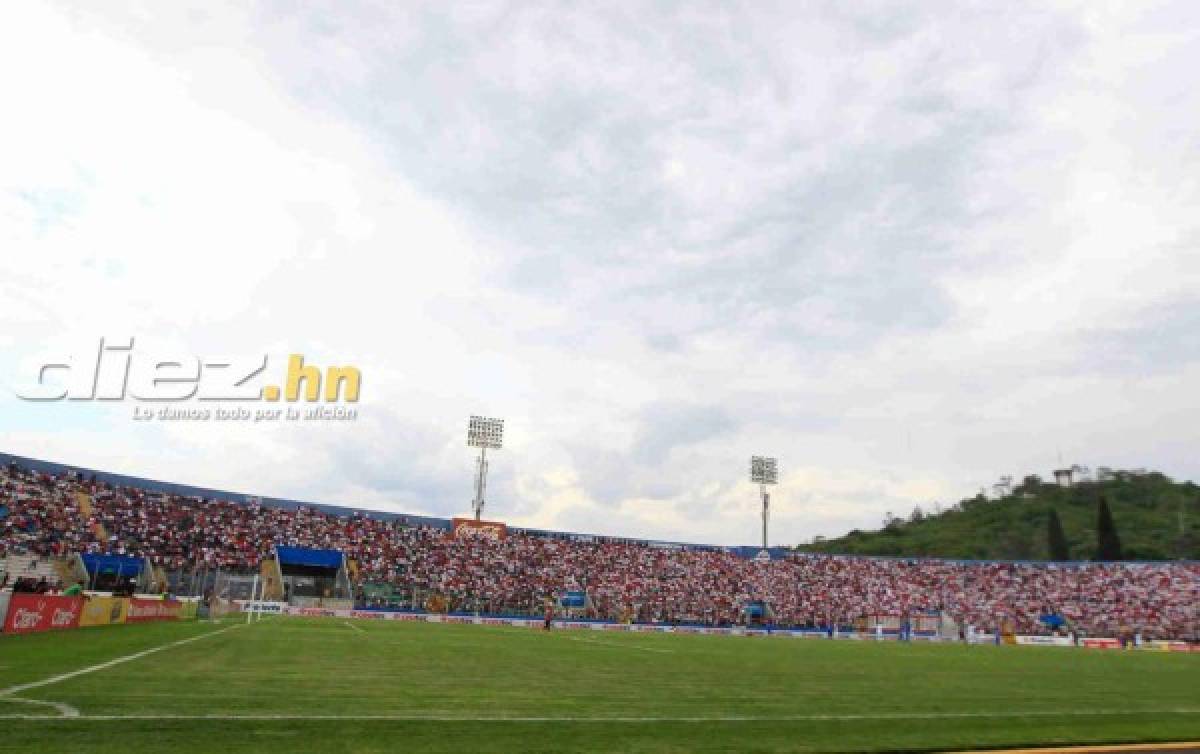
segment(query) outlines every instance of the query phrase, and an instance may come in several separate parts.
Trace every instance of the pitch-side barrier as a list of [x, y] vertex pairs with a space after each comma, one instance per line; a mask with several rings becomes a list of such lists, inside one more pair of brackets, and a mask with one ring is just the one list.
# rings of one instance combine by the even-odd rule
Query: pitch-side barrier
[[7, 634], [19, 634], [72, 629], [91, 626], [167, 621], [189, 620], [196, 617], [198, 603], [194, 600], [164, 599], [160, 596], [115, 597], [103, 594], [88, 594], [73, 596], [0, 592], [0, 628]]
[[[737, 636], [756, 638], [830, 639], [864, 641], [897, 641], [899, 635], [819, 629], [764, 628], [625, 623], [555, 619], [551, 627], [560, 630], [585, 630], [605, 632], [660, 633]], [[282, 603], [258, 603], [250, 608], [281, 615], [301, 617], [325, 617], [382, 621], [418, 622], [463, 625], [499, 626], [536, 629], [544, 628], [544, 620], [535, 618], [383, 611], [377, 610], [351, 610], [289, 606]], [[1091, 649], [1120, 649], [1122, 644], [1115, 638], [1083, 638], [1076, 644], [1070, 637], [1036, 636], [1018, 636], [1002, 642], [1021, 645], [1060, 646], [1078, 646]], [[1147, 641], [1136, 648], [1143, 650], [1182, 652], [1200, 652], [1200, 646], [1180, 641]], [[914, 641], [953, 643], [955, 641], [932, 634], [914, 634], [910, 637]], [[994, 634], [980, 634], [973, 636], [972, 643], [983, 644], [996, 643]]]

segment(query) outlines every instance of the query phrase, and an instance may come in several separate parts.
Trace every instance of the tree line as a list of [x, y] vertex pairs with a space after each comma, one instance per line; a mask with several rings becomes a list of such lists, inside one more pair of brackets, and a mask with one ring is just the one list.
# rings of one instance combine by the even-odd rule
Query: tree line
[[[1097, 540], [1094, 561], [1118, 561], [1123, 559], [1121, 541], [1107, 499], [1101, 495], [1097, 501]], [[1050, 559], [1054, 561], [1067, 561], [1071, 559], [1068, 541], [1057, 510], [1051, 507], [1047, 523], [1047, 540]]]

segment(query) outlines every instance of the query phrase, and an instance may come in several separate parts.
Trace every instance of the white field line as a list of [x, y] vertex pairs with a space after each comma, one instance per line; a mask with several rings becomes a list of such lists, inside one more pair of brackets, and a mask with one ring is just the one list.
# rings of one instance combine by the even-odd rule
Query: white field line
[[[27, 699], [9, 696], [0, 696], [0, 702], [10, 702], [52, 707], [59, 711], [59, 717], [77, 717], [81, 714], [78, 709], [64, 703], [57, 702]], [[29, 717], [40, 718], [41, 716], [30, 715]], [[25, 717], [18, 714], [16, 717]]]
[[562, 638], [568, 639], [574, 641], [616, 648], [659, 653], [674, 653], [674, 650], [661, 648], [654, 648], [616, 642], [612, 642], [599, 639], [573, 636], [563, 636]]
[[[567, 635], [560, 630], [552, 633], [557, 638], [622, 649], [627, 649], [659, 653], [675, 653], [674, 649], [654, 648], [603, 640], [596, 638]], [[513, 636], [526, 636], [536, 639], [549, 635], [545, 631], [538, 629], [522, 629], [512, 630], [507, 627], [499, 627], [488, 626], [479, 628], [483, 630], [493, 630], [500, 635]]]
[[343, 621], [343, 625], [361, 634], [367, 633], [365, 630], [353, 624], [348, 621]]
[[1034, 710], [1022, 712], [957, 712], [850, 714], [826, 714], [763, 716], [754, 715], [692, 716], [611, 716], [607, 717], [555, 716], [474, 716], [431, 714], [376, 714], [321, 715], [305, 714], [166, 714], [82, 715], [70, 718], [46, 715], [0, 715], [0, 719], [105, 721], [170, 720], [196, 721], [201, 720], [258, 722], [304, 720], [335, 721], [401, 721], [509, 723], [647, 723], [774, 722], [979, 719], [1013, 719], [1030, 718], [1139, 716], [1147, 713], [1189, 715], [1200, 713], [1200, 708], [1168, 708], [1151, 710]]
[[33, 704], [42, 704], [57, 707], [64, 716], [81, 717], [78, 711], [68, 705], [37, 700], [19, 699], [13, 695], [32, 689], [50, 685], [102, 670], [159, 652], [223, 633], [239, 626], [239, 623], [222, 629], [172, 642], [67, 673], [41, 680], [9, 687], [0, 691], [0, 701], [9, 701]]

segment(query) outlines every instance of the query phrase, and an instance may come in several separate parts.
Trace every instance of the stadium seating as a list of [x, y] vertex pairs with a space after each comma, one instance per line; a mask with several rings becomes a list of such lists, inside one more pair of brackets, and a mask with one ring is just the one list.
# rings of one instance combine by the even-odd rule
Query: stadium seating
[[19, 579], [26, 579], [35, 582], [57, 585], [62, 584], [60, 563], [59, 559], [41, 556], [35, 557], [16, 555], [11, 555], [5, 558], [0, 559], [0, 574], [6, 574], [8, 583], [12, 583]]
[[11, 465], [0, 472], [0, 503], [10, 510], [0, 522], [0, 554], [49, 556], [85, 552], [147, 557], [167, 575], [199, 567], [251, 572], [280, 545], [341, 551], [354, 560], [357, 584], [371, 583], [374, 596], [389, 584], [395, 595], [387, 599], [421, 607], [433, 599], [453, 610], [538, 613], [547, 595], [585, 589], [599, 617], [723, 624], [737, 622], [743, 605], [760, 600], [769, 605], [775, 622], [788, 625], [846, 624], [866, 616], [941, 612], [955, 621], [990, 630], [1003, 623], [1025, 634], [1050, 630], [1039, 618], [1049, 613], [1062, 615], [1071, 627], [1093, 635], [1135, 630], [1150, 638], [1195, 638], [1199, 629], [1200, 563], [1043, 564], [886, 559], [794, 554], [762, 564], [731, 549], [712, 547], [662, 547], [636, 540], [542, 535], [512, 529], [506, 538], [454, 537], [445, 529], [357, 513], [340, 515], [305, 507], [295, 509], [174, 495], [157, 489], [112, 486], [68, 474], [51, 475]]

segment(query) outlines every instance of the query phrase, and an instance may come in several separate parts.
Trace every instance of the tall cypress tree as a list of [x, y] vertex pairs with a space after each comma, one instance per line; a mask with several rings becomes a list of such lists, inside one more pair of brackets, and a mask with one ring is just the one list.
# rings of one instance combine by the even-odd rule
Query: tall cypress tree
[[1096, 560], [1103, 561], [1117, 561], [1122, 560], [1122, 551], [1120, 539], [1107, 502], [1105, 496], [1100, 496], [1097, 507], [1097, 543]]
[[1047, 531], [1049, 559], [1053, 561], [1066, 561], [1070, 559], [1069, 548], [1061, 522], [1056, 510], [1052, 508], [1049, 514]]

